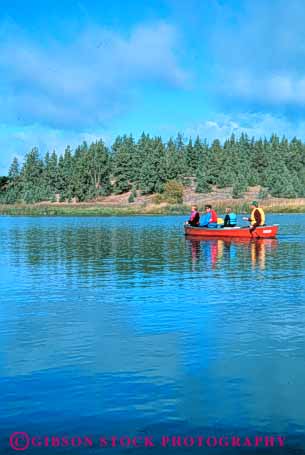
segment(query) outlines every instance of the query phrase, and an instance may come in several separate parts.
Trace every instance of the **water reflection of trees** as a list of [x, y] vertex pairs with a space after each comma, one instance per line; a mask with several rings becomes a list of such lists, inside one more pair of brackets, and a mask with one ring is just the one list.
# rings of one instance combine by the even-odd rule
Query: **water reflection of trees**
[[45, 267], [47, 271], [61, 270], [62, 273], [87, 275], [92, 277], [112, 273], [128, 279], [141, 275], [150, 276], [169, 272], [182, 273], [192, 270], [228, 270], [236, 268], [243, 270], [249, 269], [288, 270], [299, 267], [305, 262], [304, 245], [285, 241], [278, 242], [274, 239], [243, 241], [223, 239], [199, 240], [195, 239], [185, 240], [181, 231], [166, 225], [153, 226], [139, 226], [129, 225], [123, 224], [101, 225], [74, 225], [70, 223], [48, 227], [44, 226], [30, 226], [26, 228], [14, 228], [9, 231], [6, 245], [10, 260], [34, 267]]
[[149, 227], [139, 229], [121, 225], [112, 228], [100, 227], [88, 227], [60, 226], [47, 229], [40, 227], [30, 227], [26, 229], [15, 228], [10, 231], [9, 242], [10, 258], [16, 263], [22, 262], [30, 266], [53, 268], [57, 266], [61, 268], [63, 272], [75, 269], [76, 273], [87, 274], [100, 274], [105, 270], [111, 270], [121, 275], [128, 275], [140, 272], [144, 274], [149, 274], [171, 268], [175, 268], [175, 264], [183, 263], [183, 257], [185, 252], [184, 239], [181, 235], [173, 239], [171, 232], [165, 229], [153, 229]]

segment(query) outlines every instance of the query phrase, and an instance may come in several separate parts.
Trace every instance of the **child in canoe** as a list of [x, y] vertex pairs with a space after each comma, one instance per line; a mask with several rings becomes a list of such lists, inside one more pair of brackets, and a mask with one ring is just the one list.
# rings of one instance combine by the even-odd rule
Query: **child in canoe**
[[199, 226], [200, 222], [200, 214], [198, 210], [198, 207], [194, 205], [193, 207], [192, 205], [192, 209], [189, 220], [185, 223], [188, 224], [191, 226]]

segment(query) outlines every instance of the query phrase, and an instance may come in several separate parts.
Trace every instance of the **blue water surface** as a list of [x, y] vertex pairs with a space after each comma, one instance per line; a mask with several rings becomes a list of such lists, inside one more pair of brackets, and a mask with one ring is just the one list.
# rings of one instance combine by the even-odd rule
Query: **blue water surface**
[[[111, 218], [67, 217], [0, 217], [0, 301], [0, 384], [1, 390], [0, 427], [1, 453], [13, 453], [9, 445], [9, 435], [15, 431], [24, 431], [31, 435], [91, 435], [94, 440], [103, 435], [150, 435], [158, 441], [162, 435], [286, 435], [285, 452], [305, 449], [305, 406], [303, 397], [305, 382], [305, 215], [268, 215], [268, 222], [280, 224], [278, 239], [257, 241], [191, 240], [184, 238], [182, 217], [115, 217]], [[69, 448], [60, 447], [51, 453], [101, 453], [101, 449]], [[245, 453], [244, 449], [218, 448], [212, 453]], [[44, 453], [52, 448], [29, 448], [26, 453]], [[196, 448], [173, 447], [172, 451], [191, 453]]]

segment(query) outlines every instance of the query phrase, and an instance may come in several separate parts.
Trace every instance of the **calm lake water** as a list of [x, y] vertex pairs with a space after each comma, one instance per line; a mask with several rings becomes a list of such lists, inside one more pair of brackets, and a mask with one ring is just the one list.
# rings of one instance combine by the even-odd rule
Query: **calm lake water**
[[[296, 453], [293, 448], [305, 448], [304, 424], [305, 418], [304, 388], [305, 384], [305, 215], [268, 215], [268, 222], [281, 224], [278, 239], [254, 242], [194, 241], [185, 239], [182, 227], [184, 217], [50, 218], [0, 217], [0, 297], [1, 301], [0, 322], [0, 453], [14, 453], [9, 447], [9, 435], [15, 431], [24, 431], [30, 435], [89, 436], [98, 441], [99, 437], [149, 435], [158, 443], [162, 435], [246, 436], [263, 435], [286, 436], [285, 453]], [[94, 448], [29, 448], [25, 453], [101, 453], [94, 443]], [[246, 453], [244, 448], [176, 448], [167, 450], [178, 452]], [[129, 449], [129, 452], [144, 453], [152, 449]], [[155, 448], [155, 452], [168, 453], [165, 448]], [[260, 453], [274, 453], [269, 447]]]

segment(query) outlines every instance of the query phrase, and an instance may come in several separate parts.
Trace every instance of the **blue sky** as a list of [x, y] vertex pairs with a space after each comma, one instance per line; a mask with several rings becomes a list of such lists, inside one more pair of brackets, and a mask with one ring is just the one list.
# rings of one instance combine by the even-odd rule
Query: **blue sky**
[[68, 143], [73, 147], [84, 140], [91, 141], [101, 137], [110, 144], [117, 134], [133, 133], [136, 138], [144, 131], [160, 135], [166, 139], [180, 131], [187, 137], [199, 135], [210, 140], [217, 137], [223, 140], [233, 132], [238, 135], [243, 131], [252, 136], [268, 136], [273, 132], [290, 137], [297, 136], [305, 140], [305, 4], [303, 0], [290, 0], [289, 5], [283, 0], [192, 0], [185, 2], [172, 0], [142, 1], [64, 0], [60, 2], [31, 0], [2, 0], [0, 16], [0, 174], [5, 174], [14, 155], [21, 157], [35, 145], [43, 152], [55, 149], [61, 154]]

